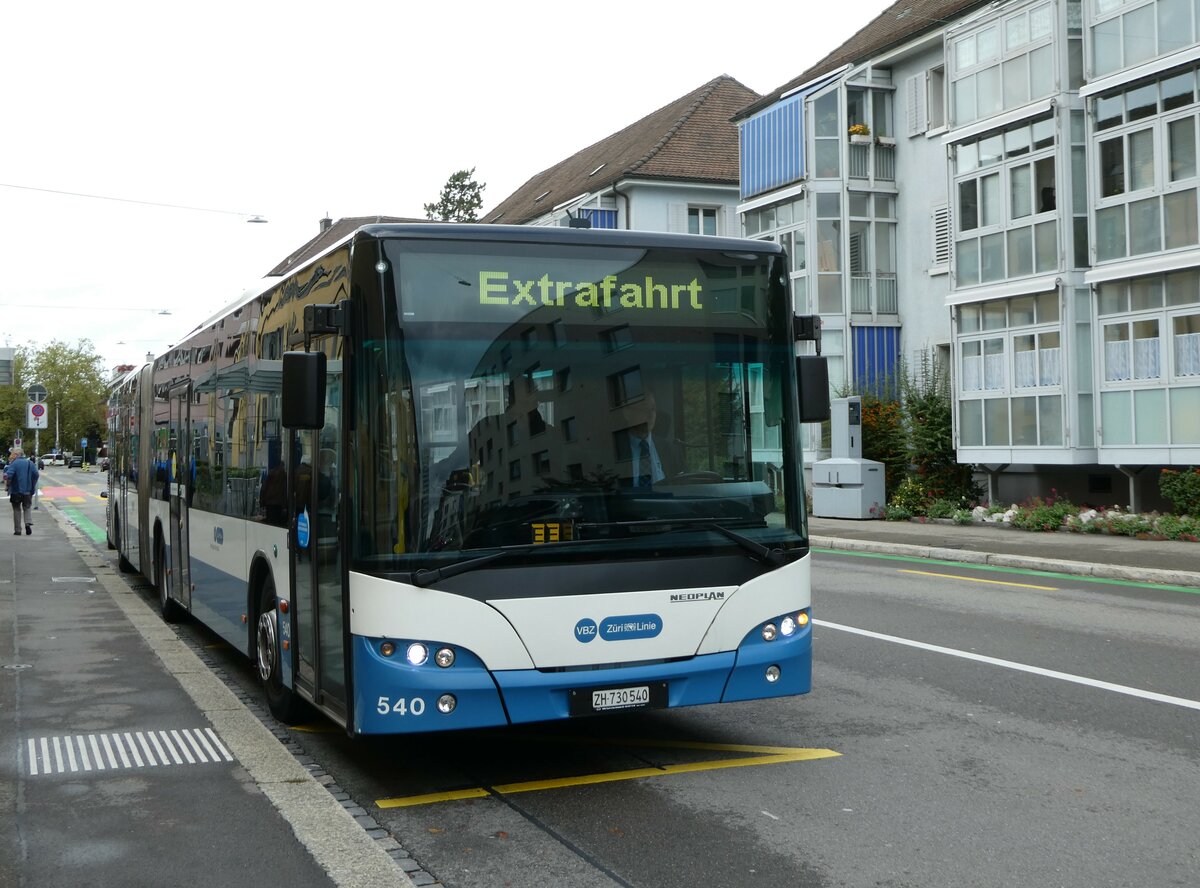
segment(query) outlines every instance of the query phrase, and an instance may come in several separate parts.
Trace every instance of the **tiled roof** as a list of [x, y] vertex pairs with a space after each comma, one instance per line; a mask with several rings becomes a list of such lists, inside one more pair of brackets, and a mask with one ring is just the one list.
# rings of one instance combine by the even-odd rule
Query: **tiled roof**
[[268, 272], [267, 277], [284, 275], [307, 259], [317, 255], [361, 226], [380, 223], [411, 222], [425, 222], [429, 220], [416, 218], [375, 215], [376, 216], [345, 217], [332, 223], [330, 227], [323, 230]]
[[730, 121], [736, 111], [758, 98], [758, 94], [728, 75], [721, 75], [703, 86], [536, 175], [482, 217], [482, 221], [521, 224], [541, 216], [555, 206], [587, 193], [596, 193], [625, 178], [682, 180], [709, 183], [736, 184], [739, 178], [737, 129]]
[[734, 119], [742, 119], [774, 103], [784, 94], [822, 75], [833, 71], [844, 65], [860, 63], [888, 48], [898, 45], [924, 32], [945, 27], [969, 10], [987, 5], [987, 0], [898, 0], [838, 47], [810, 68], [760, 99], [739, 110]]

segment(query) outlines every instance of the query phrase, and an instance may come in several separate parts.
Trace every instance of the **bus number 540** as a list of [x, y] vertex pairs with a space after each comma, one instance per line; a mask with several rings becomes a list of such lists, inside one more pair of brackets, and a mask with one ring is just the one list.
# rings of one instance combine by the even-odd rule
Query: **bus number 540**
[[395, 713], [403, 716], [409, 714], [416, 716], [422, 716], [425, 710], [425, 703], [423, 699], [418, 697], [410, 700], [402, 697], [393, 701], [385, 696], [379, 696], [377, 703], [377, 713], [382, 714]]

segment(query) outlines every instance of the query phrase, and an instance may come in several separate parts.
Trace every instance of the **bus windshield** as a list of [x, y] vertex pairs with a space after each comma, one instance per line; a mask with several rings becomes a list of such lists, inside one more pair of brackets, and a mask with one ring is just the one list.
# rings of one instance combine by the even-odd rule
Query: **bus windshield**
[[354, 564], [365, 571], [426, 571], [505, 550], [505, 562], [537, 563], [616, 555], [634, 557], [664, 551], [682, 556], [737, 549], [738, 539], [781, 551], [804, 546], [804, 535], [793, 402], [794, 369], [791, 312], [777, 253], [701, 251], [657, 248], [387, 240], [383, 304], [368, 325], [357, 365], [358, 418], [355, 444]]

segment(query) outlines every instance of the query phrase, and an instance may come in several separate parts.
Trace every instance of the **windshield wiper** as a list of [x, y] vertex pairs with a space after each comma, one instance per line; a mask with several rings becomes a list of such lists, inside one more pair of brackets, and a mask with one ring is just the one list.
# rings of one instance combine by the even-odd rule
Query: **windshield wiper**
[[684, 522], [682, 527], [672, 528], [669, 532], [699, 528], [711, 530], [734, 542], [750, 554], [755, 559], [763, 562], [772, 567], [778, 567], [787, 563], [786, 556], [783, 550], [776, 548], [770, 548], [713, 520], [700, 520], [692, 522]]
[[778, 567], [788, 562], [786, 552], [777, 548], [769, 548], [749, 537], [735, 531], [712, 519], [653, 519], [638, 521], [615, 522], [608, 526], [621, 527], [649, 535], [665, 534], [698, 529], [711, 530], [725, 537], [742, 548], [756, 560], [764, 562], [772, 567]]
[[441, 568], [429, 569], [419, 569], [413, 572], [410, 577], [411, 584], [420, 587], [427, 587], [438, 581], [464, 573], [516, 554], [526, 554], [532, 547], [527, 546], [513, 549], [506, 549], [486, 555], [456, 562]]

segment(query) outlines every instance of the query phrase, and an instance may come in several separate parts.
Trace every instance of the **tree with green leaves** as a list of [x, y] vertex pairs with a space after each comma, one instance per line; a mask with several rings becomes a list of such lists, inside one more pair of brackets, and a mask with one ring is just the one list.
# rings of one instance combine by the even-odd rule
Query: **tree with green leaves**
[[46, 387], [47, 428], [38, 435], [42, 453], [54, 447], [56, 420], [61, 447], [65, 450], [78, 450], [78, 443], [85, 435], [98, 440], [105, 432], [107, 389], [102, 357], [96, 353], [90, 340], [81, 339], [73, 346], [56, 340], [41, 348], [18, 347], [13, 358], [14, 385], [0, 387], [0, 444], [5, 455], [17, 431], [27, 443], [25, 449], [32, 454], [33, 433], [25, 428], [27, 417], [27, 388], [36, 383]]
[[452, 174], [442, 190], [438, 202], [423, 205], [428, 219], [446, 222], [477, 222], [477, 212], [482, 208], [482, 193], [486, 185], [474, 181], [475, 167], [468, 170], [461, 170]]

